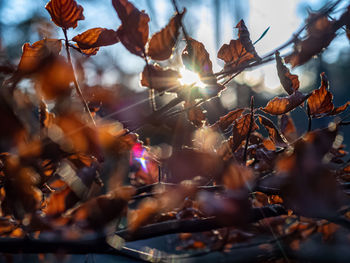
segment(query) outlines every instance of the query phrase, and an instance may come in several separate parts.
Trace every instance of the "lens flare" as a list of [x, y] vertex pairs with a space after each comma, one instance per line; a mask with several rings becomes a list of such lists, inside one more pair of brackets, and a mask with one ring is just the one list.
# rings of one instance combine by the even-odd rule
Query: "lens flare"
[[201, 88], [205, 88], [206, 85], [201, 81], [199, 75], [189, 70], [188, 70], [184, 67], [183, 67], [179, 70], [181, 77], [179, 80], [182, 85], [192, 85]]

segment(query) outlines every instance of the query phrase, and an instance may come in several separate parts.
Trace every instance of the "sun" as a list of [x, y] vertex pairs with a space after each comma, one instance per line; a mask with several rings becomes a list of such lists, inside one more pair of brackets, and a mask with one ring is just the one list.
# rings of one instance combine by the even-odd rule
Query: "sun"
[[179, 69], [179, 70], [181, 77], [178, 81], [182, 84], [180, 85], [192, 85], [201, 88], [205, 88], [206, 85], [201, 81], [199, 75], [195, 73], [192, 71], [188, 70], [184, 67], [183, 67]]

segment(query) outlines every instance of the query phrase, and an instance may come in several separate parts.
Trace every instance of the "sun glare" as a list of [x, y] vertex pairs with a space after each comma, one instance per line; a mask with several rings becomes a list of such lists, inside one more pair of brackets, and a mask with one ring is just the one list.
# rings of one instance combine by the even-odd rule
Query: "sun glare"
[[183, 67], [179, 69], [181, 77], [179, 80], [182, 86], [183, 85], [192, 85], [201, 88], [205, 88], [206, 85], [201, 81], [199, 75], [189, 70], [188, 70], [184, 67]]

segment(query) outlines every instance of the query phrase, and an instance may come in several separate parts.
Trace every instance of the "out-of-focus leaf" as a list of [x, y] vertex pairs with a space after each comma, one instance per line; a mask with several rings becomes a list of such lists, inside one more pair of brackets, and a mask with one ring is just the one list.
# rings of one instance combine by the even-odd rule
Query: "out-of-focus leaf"
[[141, 78], [141, 85], [144, 86], [157, 90], [159, 92], [166, 92], [164, 91], [172, 92], [176, 92], [177, 88], [181, 86], [178, 79], [180, 78], [180, 74], [176, 71], [171, 69], [162, 69], [160, 66], [156, 65], [146, 65], [142, 73]]
[[222, 181], [226, 188], [233, 190], [234, 190], [246, 187], [250, 188], [250, 183], [252, 182], [254, 178], [254, 174], [252, 169], [248, 167], [234, 163], [230, 163], [226, 168], [223, 174], [223, 176]]
[[29, 43], [25, 43], [22, 48], [22, 55], [17, 70], [21, 73], [31, 73], [37, 71], [38, 69], [45, 61], [50, 59], [50, 56], [58, 56], [62, 48], [62, 44], [60, 40], [56, 39], [43, 39], [36, 42], [31, 45]]
[[251, 127], [251, 132], [256, 130], [258, 127], [253, 118], [253, 123], [251, 123], [251, 113], [246, 113], [234, 122], [232, 133], [233, 137], [233, 143], [232, 148], [231, 148], [233, 152], [237, 150], [237, 149], [246, 138], [249, 131], [250, 125]]
[[268, 102], [268, 103], [262, 110], [266, 112], [267, 113], [274, 115], [279, 115], [284, 114], [294, 109], [304, 102], [310, 95], [306, 95], [298, 91], [295, 91], [294, 93], [288, 96], [284, 97], [276, 97]]
[[[184, 108], [190, 108], [187, 112], [188, 120], [192, 123], [197, 127], [199, 128], [203, 126], [205, 122], [206, 118], [205, 113], [201, 108], [201, 106], [198, 106], [194, 107], [192, 106], [196, 103], [194, 102], [190, 102], [186, 101], [184, 105]], [[194, 108], [191, 108], [192, 107]]]
[[58, 26], [65, 29], [72, 28], [76, 28], [79, 20], [84, 20], [85, 18], [83, 14], [83, 8], [82, 6], [77, 4], [78, 3], [74, 0], [50, 0], [45, 7], [50, 14], [52, 21]]
[[150, 222], [155, 216], [159, 212], [160, 206], [160, 204], [158, 200], [151, 198], [144, 200], [139, 206], [137, 210], [130, 211], [129, 215], [128, 216], [128, 227], [132, 233], [138, 229], [138, 228]]
[[[310, 13], [309, 17], [306, 22], [309, 23], [316, 19], [307, 29], [308, 35], [306, 39], [297, 43], [294, 48], [294, 52], [290, 55], [285, 58], [286, 63], [290, 63], [293, 67], [298, 66], [303, 64], [316, 55], [329, 45], [336, 35], [335, 33], [336, 29], [334, 25], [334, 21], [329, 21], [326, 16], [319, 16], [320, 14], [314, 13]], [[318, 16], [320, 17], [316, 18]]]
[[284, 147], [288, 145], [288, 141], [287, 140], [284, 136], [278, 129], [270, 119], [262, 115], [258, 115], [259, 120], [260, 122], [265, 128], [268, 131], [270, 139], [273, 141], [276, 146]]
[[168, 59], [171, 55], [179, 34], [180, 22], [185, 12], [185, 10], [181, 13], [176, 14], [169, 22], [168, 25], [159, 32], [156, 33], [150, 38], [147, 54], [151, 59], [158, 60], [164, 60]]
[[235, 120], [241, 116], [244, 111], [244, 109], [240, 108], [238, 108], [219, 118], [219, 120], [210, 127], [214, 128], [218, 128], [222, 131], [223, 131], [227, 130], [230, 125], [234, 123]]
[[120, 40], [125, 47], [132, 53], [139, 56], [143, 57], [145, 52], [145, 46], [148, 40], [149, 28], [148, 23], [150, 19], [148, 15], [143, 11], [140, 12], [133, 4], [126, 0], [112, 0], [113, 6], [122, 22], [122, 25], [118, 28], [117, 33]]
[[79, 48], [84, 50], [98, 47], [112, 45], [119, 42], [118, 36], [116, 31], [109, 29], [103, 28], [97, 27], [99, 28], [93, 28], [86, 31], [74, 37], [72, 40], [76, 42], [79, 47]]
[[241, 20], [235, 27], [239, 29], [238, 38], [237, 40], [231, 40], [229, 45], [225, 44], [219, 49], [217, 57], [225, 61], [225, 68], [234, 67], [255, 60], [260, 60], [260, 58], [256, 52], [254, 47], [250, 39], [250, 35], [248, 30], [243, 20]]
[[299, 85], [300, 85], [298, 78], [298, 76], [296, 75], [291, 74], [289, 70], [283, 63], [282, 59], [279, 54], [279, 52], [276, 52], [275, 57], [276, 55], [276, 63], [278, 75], [283, 88], [284, 88], [286, 92], [290, 95], [299, 89]]

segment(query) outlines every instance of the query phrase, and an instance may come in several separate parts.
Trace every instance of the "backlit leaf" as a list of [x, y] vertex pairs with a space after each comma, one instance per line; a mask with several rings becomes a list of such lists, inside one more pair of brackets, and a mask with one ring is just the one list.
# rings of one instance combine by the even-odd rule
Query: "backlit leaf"
[[139, 56], [143, 57], [145, 52], [145, 46], [148, 40], [149, 28], [148, 23], [150, 19], [148, 15], [143, 11], [140, 12], [133, 4], [126, 0], [112, 0], [113, 6], [122, 22], [122, 25], [118, 28], [117, 33], [118, 36], [123, 45], [132, 53]]
[[282, 133], [287, 139], [288, 141], [292, 142], [296, 140], [297, 138], [297, 131], [294, 123], [292, 119], [289, 114], [284, 114], [280, 116], [279, 125]]
[[284, 147], [288, 145], [288, 141], [287, 140], [284, 136], [278, 129], [270, 119], [262, 115], [258, 115], [259, 120], [260, 122], [265, 128], [268, 131], [270, 139], [274, 142], [277, 146]]
[[192, 123], [198, 128], [203, 126], [205, 122], [206, 118], [204, 111], [200, 108], [202, 107], [200, 106], [193, 107], [194, 103], [195, 102], [185, 102], [184, 106], [186, 110], [186, 108], [190, 108], [187, 112], [188, 120]]
[[211, 126], [214, 128], [218, 128], [222, 131], [225, 131], [235, 120], [241, 116], [244, 111], [244, 109], [240, 108], [238, 108], [221, 117], [220, 117], [218, 121]]
[[185, 11], [181, 13], [177, 14], [169, 21], [168, 25], [159, 32], [156, 33], [150, 38], [147, 54], [151, 58], [155, 60], [164, 60], [168, 59], [171, 55], [179, 34], [180, 22]]
[[235, 151], [241, 144], [246, 138], [249, 131], [250, 126], [251, 124], [251, 131], [255, 131], [258, 127], [253, 118], [253, 123], [251, 123], [251, 113], [246, 113], [237, 120], [235, 122], [233, 126], [233, 130], [232, 132], [233, 138], [232, 151]]
[[76, 28], [79, 20], [84, 20], [85, 18], [83, 14], [83, 8], [82, 6], [77, 4], [78, 3], [74, 0], [50, 0], [45, 7], [50, 14], [53, 22], [58, 26], [65, 29], [72, 28]]
[[283, 63], [282, 59], [279, 54], [279, 52], [276, 52], [276, 63], [278, 75], [283, 88], [284, 88], [286, 92], [290, 95], [295, 91], [299, 89], [299, 85], [300, 85], [298, 78], [298, 76], [296, 75], [291, 74], [289, 70]]
[[294, 109], [304, 102], [310, 95], [306, 95], [298, 91], [295, 91], [294, 93], [288, 96], [284, 97], [276, 97], [268, 102], [268, 103], [262, 110], [266, 112], [267, 113], [274, 115], [279, 115], [284, 114]]
[[74, 37], [72, 40], [76, 42], [80, 49], [87, 49], [99, 47], [104, 46], [112, 45], [119, 42], [118, 36], [116, 31], [109, 29], [103, 28], [97, 27], [99, 28], [93, 28], [86, 31]]

